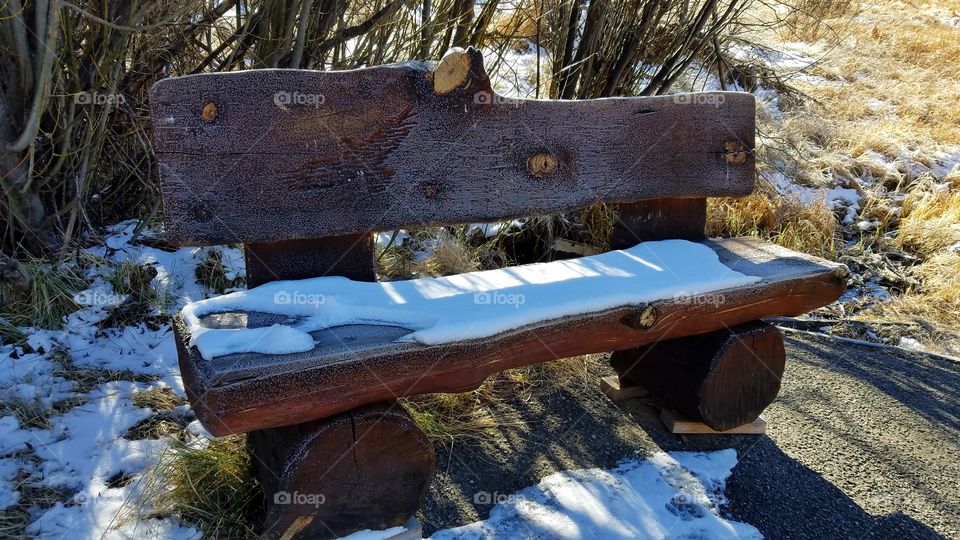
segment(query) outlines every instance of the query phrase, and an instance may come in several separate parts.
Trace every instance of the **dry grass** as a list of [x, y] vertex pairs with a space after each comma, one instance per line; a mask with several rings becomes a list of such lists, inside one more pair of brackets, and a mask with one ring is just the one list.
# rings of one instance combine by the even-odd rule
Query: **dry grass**
[[492, 375], [475, 390], [470, 392], [450, 394], [430, 394], [402, 398], [401, 403], [421, 429], [435, 442], [450, 446], [465, 444], [487, 449], [495, 447], [500, 443], [506, 428], [528, 428], [512, 408], [505, 405], [508, 400], [525, 401], [537, 393], [549, 392], [595, 382], [597, 369], [605, 359], [605, 355], [586, 355], [512, 369]]
[[136, 392], [132, 397], [134, 406], [142, 408], [149, 408], [155, 411], [170, 411], [179, 406], [188, 403], [185, 399], [178, 396], [168, 387], [156, 387], [147, 390]]
[[837, 247], [837, 219], [823, 201], [806, 204], [787, 198], [770, 195], [761, 189], [748, 196], [741, 198], [717, 198], [708, 200], [707, 234], [711, 236], [757, 236], [794, 250], [813, 254], [827, 258], [835, 258]]
[[428, 273], [435, 276], [442, 276], [472, 272], [480, 269], [480, 257], [479, 250], [473, 248], [461, 238], [454, 236], [445, 229], [439, 229], [432, 252], [423, 265], [423, 269]]
[[943, 188], [930, 191], [915, 188], [905, 199], [902, 208], [903, 217], [896, 235], [896, 245], [926, 257], [936, 256], [939, 252], [960, 241], [960, 191], [952, 191]]
[[[911, 3], [887, 0], [883, 2], [862, 5], [856, 18], [850, 17], [849, 9], [827, 14], [819, 20], [840, 29], [837, 33], [824, 36], [824, 45], [832, 48], [811, 72], [842, 84], [826, 85], [795, 81], [801, 89], [822, 104], [810, 118], [818, 118], [836, 129], [835, 146], [829, 149], [856, 158], [868, 150], [873, 150], [892, 159], [901, 158], [903, 153], [920, 152], [912, 159], [929, 160], [933, 152], [943, 145], [960, 145], [960, 73], [955, 59], [960, 58], [960, 40], [955, 29], [941, 23], [937, 18], [960, 9], [960, 2], [952, 1], [940, 3], [941, 15], [932, 14]], [[817, 3], [830, 5], [838, 2]]]

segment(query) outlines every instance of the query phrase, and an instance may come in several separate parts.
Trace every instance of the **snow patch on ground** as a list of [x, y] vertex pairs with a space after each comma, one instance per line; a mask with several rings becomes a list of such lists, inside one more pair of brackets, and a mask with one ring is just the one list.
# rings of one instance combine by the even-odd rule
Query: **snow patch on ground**
[[[46, 417], [46, 424], [25, 427], [16, 416], [0, 416], [0, 511], [22, 502], [21, 484], [62, 492], [64, 499], [48, 508], [27, 508], [31, 521], [26, 532], [38, 538], [200, 538], [198, 530], [180, 525], [176, 518], [137, 520], [126, 506], [137, 499], [140, 474], [151, 465], [168, 443], [159, 439], [126, 439], [128, 431], [153, 413], [150, 409], [135, 407], [132, 398], [138, 392], [165, 386], [183, 395], [173, 337], [169, 324], [99, 328], [111, 309], [125, 299], [116, 293], [105, 279], [124, 262], [151, 266], [157, 270], [152, 286], [173, 296], [174, 309], [208, 294], [195, 278], [195, 267], [207, 254], [196, 247], [168, 251], [131, 242], [137, 224], [128, 221], [109, 228], [100, 243], [83, 251], [93, 260], [100, 260], [87, 270], [90, 287], [75, 296], [80, 309], [67, 316], [60, 330], [23, 328], [29, 349], [0, 344], [0, 401], [24, 407]], [[112, 381], [98, 384], [81, 391], [77, 382], [69, 378], [72, 367], [132, 373], [157, 382]], [[242, 251], [221, 246], [220, 251], [228, 275], [244, 275]]]
[[725, 483], [737, 461], [735, 449], [707, 453], [683, 452], [659, 453], [646, 460], [634, 458], [626, 460], [612, 470], [591, 469], [559, 472], [544, 478], [538, 485], [521, 490], [493, 508], [487, 520], [438, 532], [431, 539], [572, 538], [635, 539], [640, 538], [763, 538], [758, 530], [751, 525], [721, 518], [719, 507], [725, 503]]

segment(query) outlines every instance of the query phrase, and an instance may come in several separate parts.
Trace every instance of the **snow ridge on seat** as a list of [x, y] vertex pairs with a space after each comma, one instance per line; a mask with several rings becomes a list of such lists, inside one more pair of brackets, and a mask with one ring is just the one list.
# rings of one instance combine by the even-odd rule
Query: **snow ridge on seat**
[[[407, 328], [412, 331], [395, 341], [433, 345], [486, 337], [534, 323], [670, 298], [698, 295], [753, 283], [761, 278], [736, 272], [721, 263], [716, 252], [703, 244], [680, 240], [644, 242], [628, 249], [612, 251], [593, 256], [441, 277], [389, 282], [359, 282], [335, 276], [274, 282], [251, 289], [193, 303], [183, 308], [182, 317], [189, 330], [191, 342], [206, 360], [233, 353], [286, 354], [313, 350], [315, 341], [308, 333], [327, 328], [353, 324], [381, 325]], [[288, 323], [258, 328], [212, 328], [204, 324], [203, 316], [230, 311], [270, 313], [287, 317]]]

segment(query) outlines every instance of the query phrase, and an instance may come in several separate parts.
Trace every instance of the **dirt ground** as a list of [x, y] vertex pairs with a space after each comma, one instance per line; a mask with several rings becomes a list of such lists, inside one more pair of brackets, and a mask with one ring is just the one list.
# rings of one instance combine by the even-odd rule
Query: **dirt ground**
[[676, 436], [665, 431], [654, 408], [639, 398], [615, 405], [601, 393], [595, 380], [523, 401], [503, 404], [524, 418], [529, 428], [504, 430], [505, 442], [492, 451], [463, 446], [438, 450], [438, 472], [419, 517], [426, 533], [486, 518], [491, 508], [477, 493], [508, 495], [560, 469], [611, 467], [625, 457], [659, 451], [737, 449], [739, 462], [727, 484], [729, 503], [723, 513], [734, 519], [755, 525], [767, 538], [960, 538], [960, 405], [960, 364], [924, 355], [852, 346], [817, 337], [787, 337], [788, 363], [780, 396], [763, 415], [769, 424], [767, 436]]

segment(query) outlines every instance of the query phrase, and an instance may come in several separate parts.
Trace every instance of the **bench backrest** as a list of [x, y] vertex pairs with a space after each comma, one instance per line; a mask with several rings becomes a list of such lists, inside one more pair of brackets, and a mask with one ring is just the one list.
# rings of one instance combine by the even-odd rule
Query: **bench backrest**
[[[653, 97], [571, 101], [506, 99], [493, 92], [479, 52], [472, 50], [449, 53], [436, 69], [417, 62], [347, 71], [260, 70], [187, 76], [159, 81], [150, 92], [152, 116], [168, 240], [177, 245], [243, 243], [254, 246], [253, 254], [268, 252], [300, 270], [270, 272], [279, 277], [309, 277], [302, 269], [324, 267], [315, 257], [318, 246], [334, 253], [370, 243], [370, 232], [417, 226], [491, 221], [575, 210], [599, 202], [624, 203], [653, 200], [654, 215], [682, 206], [699, 215], [704, 196], [746, 196], [754, 187], [754, 98], [751, 94], [720, 92]], [[639, 213], [650, 212], [650, 205], [641, 203]], [[662, 199], [691, 199], [665, 203]]]

